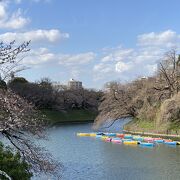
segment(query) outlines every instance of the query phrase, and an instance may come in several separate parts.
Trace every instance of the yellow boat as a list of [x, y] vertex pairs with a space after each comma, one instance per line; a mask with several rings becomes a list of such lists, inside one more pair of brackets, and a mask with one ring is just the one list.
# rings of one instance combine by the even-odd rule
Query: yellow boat
[[110, 137], [107, 136], [102, 136], [101, 139], [103, 140], [105, 140]]
[[77, 136], [90, 136], [90, 133], [77, 133]]
[[90, 137], [96, 137], [96, 133], [92, 133], [91, 132]]
[[180, 141], [177, 141], [177, 145], [180, 145]]
[[138, 143], [138, 141], [124, 141], [123, 143], [126, 145], [137, 145]]

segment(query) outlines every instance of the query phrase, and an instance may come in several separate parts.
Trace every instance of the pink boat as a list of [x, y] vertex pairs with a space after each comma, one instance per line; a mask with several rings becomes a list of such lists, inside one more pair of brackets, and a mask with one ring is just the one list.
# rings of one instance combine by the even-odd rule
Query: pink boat
[[144, 141], [147, 142], [153, 142], [154, 140], [154, 138], [149, 138], [151, 137], [147, 138], [144, 138]]
[[155, 140], [162, 140], [162, 138], [152, 138]]
[[112, 138], [108, 138], [104, 139], [104, 141], [109, 142], [111, 142]]
[[111, 142], [120, 144], [121, 142], [122, 144], [122, 140], [118, 139], [112, 139]]

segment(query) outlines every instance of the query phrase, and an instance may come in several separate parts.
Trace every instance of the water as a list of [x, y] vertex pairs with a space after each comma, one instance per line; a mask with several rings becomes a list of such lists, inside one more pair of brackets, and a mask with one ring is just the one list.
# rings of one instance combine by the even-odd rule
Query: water
[[[77, 137], [76, 134], [78, 132], [92, 132], [91, 128], [92, 124], [79, 124], [75, 125], [63, 125], [55, 127], [49, 130], [50, 137], [50, 141], [46, 142], [45, 146], [49, 149], [52, 154], [63, 163], [64, 169], [62, 173], [62, 180], [101, 180], [99, 179], [107, 180], [180, 180], [180, 146], [175, 147], [171, 146], [160, 145], [153, 148], [144, 148], [137, 146], [128, 146], [103, 142], [103, 141], [89, 137]], [[122, 131], [122, 127], [125, 121], [121, 121], [114, 124], [113, 128], [109, 128], [108, 131], [113, 131], [113, 132], [118, 130]], [[46, 179], [40, 177], [37, 179]]]

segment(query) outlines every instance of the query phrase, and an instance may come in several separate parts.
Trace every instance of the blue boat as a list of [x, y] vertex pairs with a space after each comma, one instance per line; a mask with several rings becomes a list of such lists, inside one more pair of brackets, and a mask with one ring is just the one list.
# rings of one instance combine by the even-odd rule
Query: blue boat
[[140, 145], [143, 146], [151, 146], [151, 147], [155, 145], [154, 143], [143, 142], [139, 142]]
[[176, 141], [172, 141], [170, 142], [164, 142], [164, 144], [171, 145], [177, 145], [177, 142]]
[[125, 134], [124, 139], [132, 139], [134, 137], [131, 135], [126, 135]]
[[128, 141], [132, 141], [132, 139], [122, 139], [123, 142]]
[[115, 137], [111, 139], [118, 140], [122, 140], [122, 139], [118, 137]]
[[101, 138], [103, 136], [101, 135], [96, 135], [96, 138]]
[[145, 139], [142, 137], [133, 137], [134, 140], [139, 141], [143, 141]]
[[97, 132], [96, 135], [105, 135], [105, 133], [101, 132]]
[[155, 143], [163, 143], [165, 141], [161, 139], [157, 139], [159, 140], [154, 140]]
[[115, 137], [116, 135], [116, 133], [107, 133], [106, 135], [110, 137]]

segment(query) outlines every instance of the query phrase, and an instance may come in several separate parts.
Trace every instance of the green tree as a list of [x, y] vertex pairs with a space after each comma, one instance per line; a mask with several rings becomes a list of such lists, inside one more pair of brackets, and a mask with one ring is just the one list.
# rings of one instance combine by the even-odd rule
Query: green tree
[[[0, 167], [1, 171], [6, 172], [9, 177], [11, 177], [12, 180], [20, 180], [18, 179], [28, 180], [32, 177], [32, 173], [28, 170], [30, 170], [30, 166], [24, 161], [22, 159], [19, 153], [13, 153], [13, 151], [8, 147], [4, 147], [2, 143], [0, 141]], [[7, 179], [4, 175], [0, 175], [0, 179], [5, 180]]]

